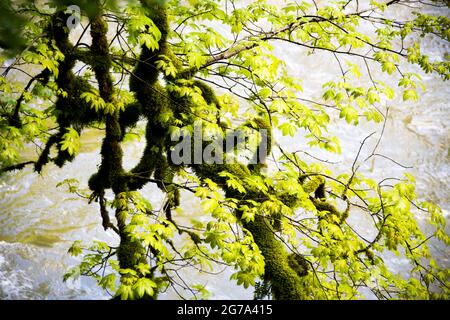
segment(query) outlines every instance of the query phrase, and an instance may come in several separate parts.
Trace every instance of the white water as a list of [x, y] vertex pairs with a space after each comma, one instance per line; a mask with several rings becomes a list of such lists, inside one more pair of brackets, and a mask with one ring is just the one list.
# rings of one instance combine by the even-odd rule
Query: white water
[[[74, 283], [62, 283], [62, 276], [69, 267], [75, 265], [78, 260], [68, 256], [66, 252], [73, 241], [80, 239], [87, 242], [98, 239], [114, 243], [118, 240], [111, 231], [105, 232], [101, 226], [101, 219], [96, 205], [89, 205], [83, 200], [68, 200], [71, 196], [55, 185], [65, 179], [75, 177], [85, 186], [90, 175], [95, 171], [100, 159], [97, 148], [100, 143], [100, 135], [90, 132], [83, 136], [83, 149], [74, 162], [61, 169], [49, 164], [40, 177], [29, 168], [2, 176], [0, 183], [0, 299], [101, 299], [110, 297], [100, 290], [92, 280], [84, 278]], [[431, 199], [442, 206], [448, 222], [450, 203], [450, 163], [449, 154], [450, 130], [449, 126], [450, 110], [448, 103], [450, 96], [449, 86], [435, 76], [423, 75], [427, 90], [417, 103], [404, 103], [399, 99], [389, 103], [390, 114], [379, 152], [414, 168], [406, 170], [416, 175], [419, 195], [424, 199]], [[319, 98], [321, 85], [339, 73], [338, 67], [332, 55], [319, 53], [307, 57], [305, 51], [278, 43], [276, 52], [287, 61], [292, 73], [302, 79], [306, 98]], [[319, 152], [313, 154], [338, 162], [335, 170], [349, 170], [360, 143], [365, 136], [374, 131], [380, 132], [382, 126], [365, 123], [356, 128], [341, 122], [331, 125], [333, 132], [341, 138], [342, 155], [332, 157]], [[251, 298], [252, 292], [237, 286], [228, 279], [232, 271], [228, 270], [216, 277], [198, 274], [194, 269], [185, 273], [186, 281], [203, 281], [216, 299]], [[361, 171], [378, 179], [385, 177], [402, 176], [404, 169], [385, 159], [377, 158], [375, 162], [362, 165]], [[450, 51], [449, 43], [427, 38], [422, 44], [432, 59]], [[125, 162], [128, 169], [139, 160], [142, 144], [133, 143], [125, 147]], [[196, 216], [201, 212], [199, 205], [184, 194], [184, 217]], [[437, 245], [432, 245], [432, 252], [436, 253], [440, 262], [449, 267], [450, 251]], [[388, 263], [399, 273], [405, 272], [408, 263], [397, 257], [392, 257]], [[153, 187], [146, 187], [143, 192], [156, 205], [161, 199], [161, 193]], [[299, 135], [294, 140], [293, 148], [307, 150], [304, 139]], [[350, 217], [350, 223], [365, 225], [365, 220], [355, 215]], [[397, 9], [394, 14], [400, 17], [406, 15], [406, 9]], [[382, 79], [386, 77], [376, 69], [374, 76]], [[166, 293], [160, 298], [176, 298], [172, 293]], [[278, 138], [284, 144], [288, 144], [287, 139]]]

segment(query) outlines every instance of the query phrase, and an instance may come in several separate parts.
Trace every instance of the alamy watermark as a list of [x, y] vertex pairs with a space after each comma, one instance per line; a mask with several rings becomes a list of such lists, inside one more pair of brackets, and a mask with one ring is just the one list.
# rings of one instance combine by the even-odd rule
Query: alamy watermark
[[69, 14], [71, 14], [70, 15], [66, 21], [66, 24], [69, 29], [70, 30], [71, 30], [77, 27], [77, 26], [80, 22], [81, 18], [81, 10], [79, 6], [75, 5], [72, 5], [68, 6], [65, 12]]
[[205, 135], [201, 124], [195, 124], [193, 128], [193, 134], [185, 130], [179, 130], [171, 135], [171, 140], [178, 143], [170, 150], [170, 158], [173, 163], [177, 165], [184, 164], [227, 164], [238, 163], [236, 162], [251, 164], [265, 163], [268, 147], [268, 138], [266, 129], [258, 129], [255, 135], [255, 129], [251, 129], [252, 133], [248, 130], [243, 129], [233, 130], [226, 130], [224, 136], [221, 134], [209, 135]]

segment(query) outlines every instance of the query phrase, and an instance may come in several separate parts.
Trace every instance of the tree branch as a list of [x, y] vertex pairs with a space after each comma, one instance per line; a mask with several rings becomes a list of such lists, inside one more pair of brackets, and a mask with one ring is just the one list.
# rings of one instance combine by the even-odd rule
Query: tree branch
[[20, 170], [24, 168], [26, 166], [32, 164], [34, 165], [37, 162], [35, 161], [27, 161], [25, 162], [24, 162], [17, 164], [1, 168], [0, 171], [1, 172], [7, 172], [16, 170]]

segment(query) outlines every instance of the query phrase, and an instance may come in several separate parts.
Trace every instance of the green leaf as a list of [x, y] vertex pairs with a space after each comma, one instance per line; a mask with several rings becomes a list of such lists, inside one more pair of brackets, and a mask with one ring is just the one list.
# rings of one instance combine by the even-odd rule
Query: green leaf
[[353, 121], [355, 125], [358, 123], [358, 113], [356, 109], [352, 107], [343, 107], [341, 110], [340, 114], [340, 118], [346, 118], [344, 119], [348, 122], [346, 123], [350, 123]]
[[116, 274], [112, 273], [105, 276], [100, 279], [99, 284], [103, 289], [107, 289], [114, 292], [115, 288]]
[[264, 88], [259, 91], [259, 95], [262, 99], [266, 99], [267, 98], [271, 95], [272, 91], [272, 90], [268, 88]]
[[207, 212], [211, 212], [215, 210], [219, 205], [218, 201], [215, 199], [206, 199], [202, 201], [202, 206], [204, 211]]
[[79, 266], [77, 266], [72, 268], [68, 271], [68, 272], [64, 274], [63, 278], [63, 282], [65, 282], [69, 280], [70, 279], [77, 279], [80, 275], [80, 270]]
[[388, 73], [390, 75], [394, 74], [393, 73], [396, 69], [396, 67], [394, 63], [387, 61], [386, 61], [382, 63], [382, 71], [384, 71]]
[[152, 297], [154, 294], [154, 290], [157, 286], [155, 282], [154, 282], [148, 278], [141, 278], [134, 284], [133, 289], [135, 293], [136, 293], [138, 298], [141, 298], [147, 295], [147, 296]]
[[119, 288], [116, 293], [116, 297], [120, 297], [121, 300], [132, 300], [134, 299], [134, 295], [132, 287], [128, 285], [124, 285], [122, 284]]
[[410, 90], [405, 90], [403, 94], [403, 99], [404, 101], [411, 100], [415, 102], [418, 100], [418, 96], [415, 90], [409, 89]]
[[206, 233], [205, 242], [209, 243], [211, 247], [213, 249], [217, 247], [219, 248], [223, 247], [223, 239], [227, 236], [219, 233], [215, 231], [211, 231]]
[[228, 179], [227, 182], [227, 186], [231, 188], [236, 190], [241, 193], [246, 193], [246, 191], [244, 187], [236, 180], [232, 179]]
[[278, 127], [281, 131], [283, 135], [284, 136], [289, 135], [293, 138], [297, 130], [297, 127], [289, 122], [285, 122]]
[[61, 150], [67, 150], [68, 153], [72, 156], [76, 155], [77, 154], [80, 147], [80, 138], [78, 132], [72, 128], [71, 129], [70, 127], [66, 129], [67, 132], [63, 135], [62, 140], [60, 143], [61, 145]]
[[236, 279], [238, 285], [243, 285], [246, 289], [250, 286], [254, 286], [255, 284], [255, 275], [245, 272], [240, 271], [231, 275], [230, 279]]
[[75, 257], [82, 253], [82, 245], [80, 240], [76, 240], [68, 250], [68, 253], [73, 256]]

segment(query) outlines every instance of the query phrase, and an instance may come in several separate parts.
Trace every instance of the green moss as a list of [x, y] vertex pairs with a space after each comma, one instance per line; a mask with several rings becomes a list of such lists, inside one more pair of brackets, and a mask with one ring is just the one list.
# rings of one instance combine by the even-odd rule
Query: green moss
[[66, 25], [66, 21], [69, 19], [70, 15], [61, 11], [59, 11], [52, 15], [49, 23], [45, 29], [45, 31], [55, 42], [60, 51], [66, 56], [65, 63], [70, 62], [68, 65], [69, 69], [72, 69], [75, 63], [72, 59], [67, 59], [67, 54], [70, 54], [74, 46], [70, 42], [68, 36], [69, 31]]
[[52, 137], [47, 143], [35, 167], [36, 172], [40, 172], [43, 166], [49, 162], [49, 156], [52, 145], [57, 145], [58, 153], [53, 162], [61, 168], [67, 161], [71, 161], [75, 158], [65, 150], [61, 150], [61, 144], [63, 136], [69, 127], [73, 128], [80, 133], [83, 128], [94, 122], [100, 122], [104, 120], [104, 116], [91, 108], [80, 96], [84, 92], [92, 91], [93, 87], [84, 79], [75, 75], [72, 70], [75, 64], [76, 60], [73, 50], [73, 45], [70, 43], [68, 30], [66, 26], [68, 15], [62, 12], [57, 12], [53, 16], [46, 30], [55, 43], [58, 48], [64, 55], [65, 59], [59, 63], [58, 70], [58, 76], [55, 81], [58, 87], [65, 92], [65, 95], [59, 95], [55, 105], [55, 113], [59, 127], [59, 132]]
[[[170, 180], [174, 177], [167, 177], [167, 173], [171, 172], [170, 165], [164, 155], [163, 155], [170, 143], [169, 127], [173, 117], [170, 116], [173, 106], [168, 98], [168, 94], [164, 87], [158, 82], [159, 71], [156, 67], [155, 62], [160, 59], [159, 55], [164, 54], [172, 60], [177, 60], [168, 50], [167, 38], [169, 30], [169, 25], [167, 19], [166, 7], [154, 1], [141, 1], [144, 6], [148, 9], [148, 15], [152, 20], [161, 32], [161, 38], [159, 42], [159, 48], [155, 50], [150, 50], [146, 46], [142, 46], [139, 61], [134, 70], [134, 75], [130, 79], [130, 90], [134, 92], [137, 99], [141, 106], [140, 113], [147, 118], [146, 135], [146, 146], [139, 162], [131, 171], [131, 176], [128, 182], [128, 186], [130, 190], [135, 190], [140, 188], [148, 182], [148, 178], [155, 172], [155, 179], [162, 178]], [[162, 184], [158, 186], [162, 189]]]
[[219, 102], [215, 93], [213, 89], [208, 85], [202, 81], [196, 80], [192, 81], [193, 86], [197, 87], [201, 90], [203, 98], [207, 102], [205, 103], [217, 105], [215, 106], [219, 108]]
[[151, 86], [156, 83], [160, 72], [158, 70], [155, 64], [161, 54], [167, 55], [167, 38], [169, 30], [169, 25], [167, 19], [167, 13], [165, 7], [160, 5], [154, 1], [140, 1], [147, 8], [149, 13], [148, 15], [159, 29], [161, 33], [161, 38], [159, 42], [159, 48], [155, 50], [149, 50], [146, 46], [142, 46], [139, 60], [133, 72], [134, 76], [130, 77], [130, 90], [136, 93], [138, 100], [142, 103], [144, 103], [151, 92], [147, 92], [147, 86]]
[[[302, 183], [303, 190], [307, 193], [309, 194], [316, 191], [319, 187], [325, 183], [325, 179], [321, 176], [313, 176], [307, 181]], [[300, 177], [299, 180], [302, 181], [302, 177]]]
[[148, 182], [148, 178], [152, 175], [156, 168], [162, 166], [161, 162], [166, 162], [163, 154], [165, 150], [165, 143], [167, 136], [165, 127], [158, 122], [154, 124], [149, 118], [146, 128], [146, 146], [139, 162], [131, 171], [132, 176], [128, 183], [129, 190], [136, 190], [141, 188]]
[[326, 197], [325, 182], [322, 182], [315, 191], [314, 193], [314, 197], [317, 199], [325, 199]]
[[88, 183], [88, 185], [91, 191], [98, 193], [100, 193], [101, 190], [103, 190], [107, 189], [102, 180], [100, 177], [99, 173], [95, 173], [89, 178]]
[[294, 253], [288, 255], [288, 263], [291, 268], [296, 271], [296, 273], [301, 277], [305, 277], [308, 273], [309, 265], [306, 259], [302, 256], [298, 254]]
[[177, 75], [177, 79], [190, 79], [194, 77], [194, 76], [197, 72], [198, 71], [196, 67], [192, 67], [194, 68], [185, 68], [179, 71]]
[[169, 102], [167, 98], [167, 93], [165, 89], [162, 85], [157, 82], [149, 85], [146, 81], [146, 83], [141, 83], [141, 86], [138, 91], [135, 91], [137, 98], [139, 102], [142, 106], [142, 114], [153, 123], [159, 122], [159, 117], [162, 112], [166, 112], [170, 111]]
[[123, 138], [126, 133], [128, 128], [133, 127], [136, 125], [140, 118], [142, 114], [142, 107], [140, 103], [138, 102], [134, 102], [129, 104], [125, 107], [124, 111], [120, 113], [119, 117], [119, 121], [121, 133], [121, 140], [123, 140]]
[[52, 135], [48, 140], [44, 148], [35, 164], [34, 170], [39, 173], [42, 171], [43, 166], [47, 164], [48, 163], [50, 159], [49, 158], [51, 147], [58, 141], [58, 137], [56, 135]]
[[155, 179], [158, 180], [157, 185], [160, 189], [166, 192], [170, 192], [173, 188], [173, 185], [167, 185], [164, 183], [171, 183], [174, 177], [174, 172], [169, 165], [168, 161], [164, 155], [161, 155], [156, 164], [154, 176]]
[[[143, 46], [137, 63], [130, 79], [130, 90], [134, 92], [137, 102], [129, 106], [124, 112], [106, 116], [101, 120], [105, 122], [106, 130], [101, 152], [102, 160], [99, 171], [90, 177], [89, 186], [95, 192], [101, 192], [110, 187], [117, 196], [140, 188], [148, 182], [148, 178], [153, 174], [159, 188], [168, 194], [167, 211], [179, 205], [180, 197], [179, 190], [176, 185], [172, 184], [177, 168], [171, 165], [166, 156], [170, 142], [169, 127], [172, 121], [170, 116], [179, 117], [183, 113], [188, 114], [192, 103], [189, 98], [166, 98], [170, 95], [158, 81], [159, 72], [154, 64], [162, 53], [171, 59], [176, 67], [181, 69], [181, 65], [176, 57], [168, 48], [167, 40], [169, 29], [166, 9], [155, 0], [142, 1], [151, 18], [161, 32], [158, 50], [151, 50]], [[270, 219], [259, 215], [251, 222], [243, 222], [243, 227], [251, 232], [265, 259], [265, 280], [271, 283], [273, 296], [277, 299], [301, 299], [306, 297], [301, 278], [307, 274], [306, 262], [302, 257], [290, 255], [284, 246], [276, 237], [274, 227], [270, 223]], [[58, 30], [57, 35], [61, 50], [67, 58], [60, 66], [60, 78], [56, 79], [59, 86], [70, 94], [68, 99], [61, 97], [57, 104], [58, 119], [61, 129], [71, 125], [81, 130], [84, 124], [98, 120], [98, 115], [90, 113], [82, 101], [77, 100], [81, 93], [90, 89], [89, 84], [76, 77], [72, 71], [75, 59], [71, 52], [72, 48], [67, 36]], [[112, 101], [112, 82], [109, 70], [111, 66], [106, 36], [107, 26], [100, 15], [91, 20], [91, 35], [93, 40], [91, 50], [91, 65], [95, 73], [101, 97], [107, 102]], [[226, 187], [226, 178], [218, 176], [221, 171], [228, 171], [242, 181], [252, 175], [259, 175], [260, 166], [250, 168], [241, 164], [201, 164], [190, 166], [201, 179], [211, 178], [224, 189], [227, 197], [249, 199], [260, 201], [267, 198], [263, 193], [248, 186], [244, 197], [235, 190]], [[146, 146], [138, 165], [128, 173], [123, 170], [122, 163], [123, 153], [120, 144], [127, 127], [134, 125], [142, 114], [147, 119], [146, 134]], [[132, 239], [125, 231], [126, 222], [120, 215], [122, 209], [116, 211], [121, 241], [117, 254], [120, 267], [134, 269], [139, 262], [147, 263], [146, 251], [140, 242]], [[191, 85], [199, 88], [206, 102], [220, 110], [219, 102], [212, 88], [200, 81], [193, 80]], [[271, 152], [272, 138], [271, 126], [265, 117], [254, 120], [258, 129], [267, 129], [268, 146], [267, 154]], [[320, 187], [309, 181], [304, 186], [314, 192]], [[81, 106], [82, 116], [74, 115], [74, 106]], [[183, 118], [187, 124], [192, 124], [193, 115]], [[190, 235], [194, 242], [201, 242], [197, 234]], [[58, 140], [57, 135], [50, 144], [49, 150]], [[239, 218], [241, 212], [236, 210], [235, 214]]]
[[[221, 185], [226, 185], [227, 178], [218, 175], [223, 171], [228, 172], [241, 179], [251, 176], [251, 173], [247, 166], [237, 163], [235, 164], [210, 164], [192, 165], [193, 170], [199, 177], [204, 178], [214, 178], [215, 182]], [[233, 192], [232, 190], [228, 190], [229, 194]]]
[[262, 300], [266, 298], [268, 298], [270, 301], [271, 295], [271, 285], [270, 281], [263, 280], [263, 281], [255, 283], [254, 300]]
[[83, 78], [74, 76], [71, 70], [67, 76], [66, 74], [67, 79], [62, 78], [57, 80], [57, 83], [60, 88], [67, 92], [67, 96], [59, 96], [55, 106], [57, 114], [57, 120], [60, 126], [66, 127], [71, 126], [80, 131], [87, 126], [95, 122], [100, 122], [104, 121], [104, 115], [95, 111], [85, 100], [80, 98], [80, 95], [85, 92], [89, 92], [93, 90], [93, 87]]
[[339, 211], [334, 205], [325, 201], [319, 200], [313, 197], [310, 197], [310, 199], [318, 211], [326, 211], [339, 217], [341, 216], [340, 212]]
[[281, 193], [277, 195], [277, 198], [287, 206], [291, 208], [295, 208], [298, 206], [299, 200], [297, 196], [298, 195], [286, 193]]
[[[81, 93], [92, 91], [93, 87], [84, 79], [75, 75], [72, 70], [75, 63], [75, 60], [72, 54], [71, 46], [67, 45], [68, 39], [68, 34], [64, 33], [67, 38], [56, 41], [56, 44], [65, 56], [64, 61], [60, 62], [58, 76], [56, 80], [58, 87], [66, 92], [66, 95], [59, 95], [55, 107], [57, 117], [57, 121], [61, 128], [61, 131], [65, 132], [66, 127], [72, 126], [77, 130], [81, 130], [87, 125], [93, 122], [103, 120], [103, 115], [96, 112], [80, 97]], [[57, 29], [52, 29], [57, 33]]]
[[296, 265], [293, 269], [289, 262], [293, 258], [290, 258], [282, 244], [275, 238], [274, 231], [265, 218], [258, 215], [253, 222], [248, 223], [244, 223], [244, 227], [252, 233], [254, 240], [260, 249], [265, 260], [265, 280], [271, 282], [272, 286], [272, 292], [275, 299], [284, 300], [297, 300], [305, 298], [305, 294], [302, 288], [302, 283]]
[[247, 166], [237, 163], [235, 164], [227, 164], [225, 170], [240, 178], [244, 178], [250, 176], [251, 174], [250, 170], [247, 167]]
[[169, 58], [173, 65], [177, 70], [181, 70], [183, 67], [182, 62], [178, 58], [173, 52], [173, 51], [169, 49], [171, 48], [167, 48], [166, 53], [165, 51], [165, 55], [168, 59]]
[[147, 263], [146, 258], [146, 252], [144, 248], [140, 242], [136, 240], [132, 240], [125, 236], [121, 241], [118, 249], [117, 250], [117, 255], [119, 263], [121, 269], [128, 269], [126, 268], [134, 269], [135, 266], [140, 263]]
[[272, 126], [271, 125], [269, 119], [266, 117], [259, 117], [255, 119], [252, 121], [256, 123], [258, 130], [263, 129], [265, 129], [267, 133], [267, 151], [266, 155], [268, 156], [271, 152], [273, 144]]
[[325, 178], [321, 176], [316, 176], [310, 177], [310, 181], [304, 182], [306, 178], [301, 176], [298, 180], [303, 181], [302, 185], [305, 192], [309, 194], [314, 192], [314, 197], [310, 196], [311, 201], [318, 211], [327, 212], [332, 215], [339, 217], [342, 224], [348, 216], [348, 208], [343, 214], [338, 210], [336, 206], [326, 201]]
[[[260, 135], [261, 141], [252, 157], [252, 163], [248, 167], [252, 172], [257, 174], [263, 169], [267, 168], [266, 159], [271, 153], [273, 141], [272, 140], [272, 128], [269, 121], [267, 117], [258, 117], [246, 123], [243, 125], [258, 131]], [[264, 144], [265, 154], [262, 154], [261, 149], [263, 146], [263, 142]]]
[[[104, 186], [109, 184], [116, 195], [128, 191], [122, 163], [123, 153], [120, 143], [123, 136], [119, 119], [119, 113], [115, 112], [114, 114], [110, 114], [105, 117], [105, 137], [103, 141], [101, 150], [102, 162], [97, 177], [97, 181], [92, 181], [92, 185], [97, 185]], [[97, 60], [103, 62], [92, 66], [97, 80], [100, 95], [105, 102], [112, 102], [113, 85], [111, 76], [109, 70], [111, 66], [111, 60], [109, 56], [109, 47], [107, 37], [107, 23], [102, 19], [100, 11], [99, 14], [91, 19], [91, 35], [92, 39], [91, 52]]]
[[63, 150], [58, 146], [58, 151], [57, 155], [53, 160], [53, 161], [59, 168], [63, 167], [66, 162], [72, 162], [75, 157], [76, 156], [72, 154], [72, 156], [67, 150]]
[[373, 251], [372, 251], [368, 249], [367, 249], [364, 251], [368, 259], [372, 265], [375, 265], [376, 263], [375, 259], [375, 255], [374, 255]]
[[111, 67], [111, 60], [109, 54], [109, 44], [106, 36], [108, 28], [107, 24], [100, 15], [98, 15], [91, 19], [91, 31], [90, 33], [92, 38], [91, 53], [96, 59], [96, 63], [92, 66], [96, 76], [99, 87], [100, 96], [107, 102], [111, 102], [112, 90], [112, 79], [109, 70]]
[[341, 214], [340, 223], [343, 224], [345, 222], [349, 215], [350, 205], [348, 205], [345, 211]]
[[184, 230], [184, 232], [186, 232], [190, 237], [192, 241], [196, 244], [198, 244], [202, 242], [202, 241], [199, 235], [194, 232], [188, 230]]
[[166, 43], [167, 37], [170, 31], [170, 27], [168, 21], [167, 12], [167, 8], [164, 1], [158, 0], [141, 0], [142, 6], [146, 8], [148, 12], [148, 15], [159, 29], [161, 33], [161, 42]]
[[[289, 257], [288, 253], [284, 247], [275, 236], [275, 231], [268, 218], [261, 216], [256, 216], [253, 222], [248, 222], [242, 221], [244, 227], [252, 233], [255, 242], [261, 251], [265, 261], [265, 280], [271, 282], [272, 286], [272, 292], [275, 299], [301, 299], [305, 298], [305, 294], [302, 290], [301, 276], [306, 275], [303, 266], [300, 262]], [[242, 195], [233, 190], [226, 187], [226, 179], [218, 175], [220, 172], [225, 170], [242, 179], [251, 175], [250, 171], [246, 166], [238, 164], [228, 165], [211, 164], [193, 165], [192, 167], [195, 173], [202, 178], [209, 178], [220, 185], [226, 192], [226, 197], [242, 198]], [[266, 197], [255, 190], [248, 189], [245, 198], [258, 201]], [[238, 209], [235, 213], [238, 218], [243, 214]]]
[[270, 219], [272, 223], [271, 224], [273, 228], [274, 231], [281, 231], [281, 226], [282, 226], [281, 222], [283, 215], [280, 213], [276, 213], [271, 215]]
[[176, 169], [170, 165], [165, 156], [159, 155], [160, 158], [155, 167], [154, 178], [158, 180], [157, 185], [163, 192], [167, 194], [167, 199], [164, 210], [165, 210], [166, 218], [172, 221], [171, 210], [179, 206], [180, 204], [180, 193], [178, 187], [172, 183], [176, 173]]

